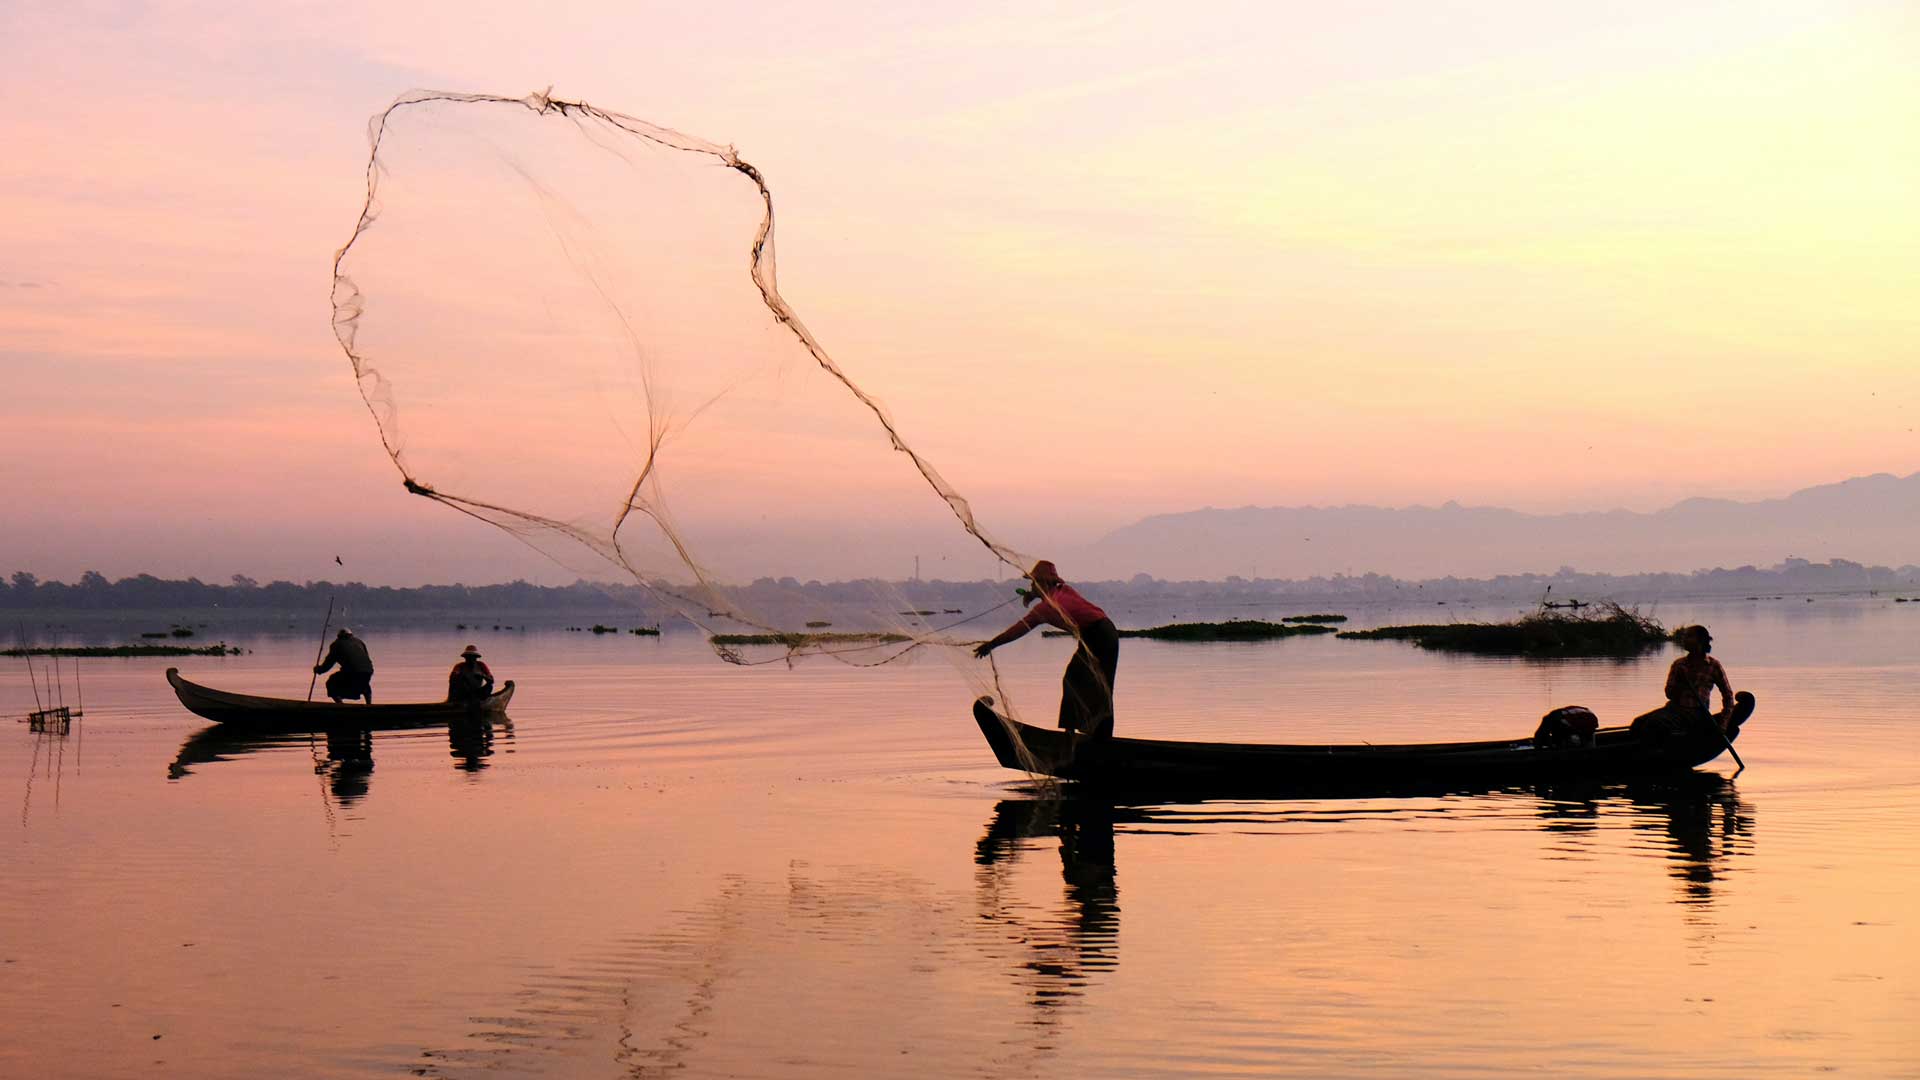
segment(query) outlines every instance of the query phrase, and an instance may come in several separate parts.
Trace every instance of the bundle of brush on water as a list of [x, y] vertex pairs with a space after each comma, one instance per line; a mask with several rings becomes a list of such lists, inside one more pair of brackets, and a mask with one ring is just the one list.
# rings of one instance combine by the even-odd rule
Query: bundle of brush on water
[[1632, 657], [1657, 648], [1671, 640], [1671, 635], [1659, 621], [1612, 600], [1576, 609], [1545, 607], [1512, 621], [1406, 625], [1340, 633], [1340, 638], [1409, 640], [1423, 648], [1490, 655], [1537, 657]]

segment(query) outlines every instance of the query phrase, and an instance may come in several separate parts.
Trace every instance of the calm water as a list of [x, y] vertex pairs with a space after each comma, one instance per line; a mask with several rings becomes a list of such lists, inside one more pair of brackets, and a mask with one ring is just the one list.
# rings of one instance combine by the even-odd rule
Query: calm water
[[[1722, 759], [1685, 785], [1399, 799], [1233, 801], [1117, 807], [1064, 799], [994, 765], [967, 712], [972, 689], [938, 657], [862, 671], [823, 661], [742, 669], [719, 664], [697, 639], [487, 631], [477, 637], [496, 673], [520, 683], [510, 722], [480, 740], [434, 730], [375, 734], [368, 745], [214, 738], [171, 697], [160, 661], [86, 661], [85, 719], [64, 739], [0, 727], [0, 779], [12, 800], [0, 863], [0, 1076], [655, 1076], [1504, 1076], [1920, 1076], [1920, 606], [1880, 598], [1663, 606], [1664, 621], [1708, 620], [1737, 686], [1759, 696], [1738, 779]], [[1549, 707], [1582, 702], [1616, 722], [1656, 703], [1669, 653], [1633, 663], [1536, 664], [1436, 657], [1404, 645], [1323, 639], [1243, 646], [1125, 643], [1118, 694], [1122, 734], [1292, 742], [1522, 736]], [[466, 633], [367, 629], [383, 701], [436, 697]], [[312, 640], [258, 635], [244, 657], [172, 660], [195, 680], [239, 691], [304, 695]], [[1050, 713], [1067, 643], [1032, 638], [999, 653], [1011, 697], [1032, 716]], [[32, 705], [23, 664], [0, 665], [0, 713], [20, 716]], [[1356, 623], [1432, 618], [1427, 611], [1357, 613]]]

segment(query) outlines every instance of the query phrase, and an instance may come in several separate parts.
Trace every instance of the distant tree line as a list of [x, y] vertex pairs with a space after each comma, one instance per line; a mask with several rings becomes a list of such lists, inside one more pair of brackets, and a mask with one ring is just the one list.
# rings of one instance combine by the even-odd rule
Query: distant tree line
[[541, 586], [522, 581], [474, 587], [462, 584], [410, 587], [372, 586], [357, 582], [310, 581], [301, 583], [278, 580], [263, 584], [244, 575], [234, 575], [227, 584], [211, 584], [195, 578], [172, 580], [144, 574], [112, 581], [96, 571], [87, 571], [74, 583], [40, 580], [30, 573], [18, 571], [0, 585], [0, 609], [117, 610], [227, 609], [273, 611], [307, 611], [326, 606], [330, 598], [339, 606], [361, 612], [440, 610], [584, 610], [619, 607], [629, 610], [648, 601], [647, 591], [635, 585], [613, 585], [581, 581], [561, 587]]
[[[1624, 600], [1686, 595], [1739, 597], [1764, 594], [1920, 590], [1920, 567], [1869, 566], [1843, 559], [1820, 563], [1791, 558], [1771, 567], [1716, 568], [1688, 573], [1598, 574], [1565, 567], [1554, 573], [1406, 580], [1378, 574], [1282, 579], [1229, 577], [1222, 581], [1167, 581], [1140, 574], [1123, 581], [1085, 582], [1104, 601], [1169, 599], [1208, 600], [1446, 601], [1487, 599]], [[642, 585], [580, 581], [564, 586], [542, 586], [523, 581], [489, 585], [370, 586], [359, 582], [261, 582], [237, 573], [225, 584], [163, 579], [147, 574], [113, 580], [89, 570], [75, 582], [43, 581], [23, 570], [0, 582], [0, 609], [121, 610], [223, 609], [308, 612], [329, 601], [361, 613], [443, 611], [589, 612], [604, 609], [669, 615], [668, 606]], [[1008, 581], [802, 581], [790, 578], [761, 578], [735, 590], [748, 603], [814, 602], [867, 603], [881, 595], [895, 596], [908, 605], [964, 605], [969, 611], [1011, 595]]]

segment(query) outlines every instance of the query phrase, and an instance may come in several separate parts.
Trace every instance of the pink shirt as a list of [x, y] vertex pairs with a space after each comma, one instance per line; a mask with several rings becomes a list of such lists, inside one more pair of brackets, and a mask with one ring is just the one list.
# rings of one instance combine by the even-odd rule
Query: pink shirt
[[1024, 617], [1015, 624], [1023, 633], [1044, 623], [1070, 632], [1108, 617], [1104, 611], [1089, 601], [1070, 586], [1063, 583], [1034, 603]]
[[1710, 709], [1711, 691], [1717, 687], [1721, 692], [1724, 706], [1731, 706], [1733, 697], [1728, 677], [1719, 660], [1711, 656], [1703, 656], [1698, 662], [1689, 656], [1683, 656], [1673, 661], [1666, 686], [1666, 696], [1671, 701]]

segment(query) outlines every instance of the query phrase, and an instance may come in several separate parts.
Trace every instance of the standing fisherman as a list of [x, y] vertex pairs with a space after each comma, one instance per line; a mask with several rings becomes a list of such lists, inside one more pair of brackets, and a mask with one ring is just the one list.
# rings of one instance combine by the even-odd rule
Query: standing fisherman
[[373, 701], [370, 683], [374, 670], [366, 645], [347, 628], [341, 628], [322, 662], [314, 667], [314, 675], [322, 674], [337, 663], [341, 670], [329, 676], [325, 688], [327, 694], [335, 703], [362, 697], [369, 706]]
[[1042, 623], [1067, 631], [1076, 639], [1077, 647], [1064, 673], [1058, 727], [1102, 739], [1111, 737], [1114, 723], [1113, 691], [1119, 648], [1118, 631], [1106, 614], [1060, 578], [1052, 561], [1038, 561], [1027, 576], [1035, 588], [1025, 596], [1034, 607], [1021, 619], [974, 650], [976, 657], [986, 657], [993, 649], [1017, 639]]

